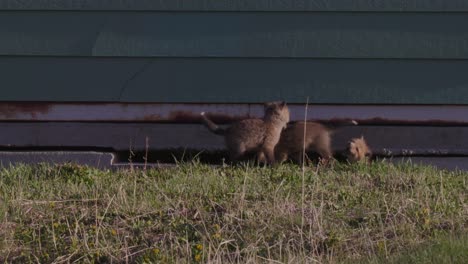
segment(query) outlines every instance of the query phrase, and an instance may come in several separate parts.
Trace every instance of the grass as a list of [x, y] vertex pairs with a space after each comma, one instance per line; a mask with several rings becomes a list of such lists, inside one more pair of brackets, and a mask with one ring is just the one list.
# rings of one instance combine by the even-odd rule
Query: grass
[[381, 256], [374, 257], [368, 260], [368, 263], [393, 263], [402, 264], [406, 263], [410, 264], [441, 263], [466, 263], [468, 259], [468, 234], [462, 234], [460, 235], [439, 237], [433, 241], [426, 243], [411, 250], [406, 250], [402, 253], [391, 257], [387, 259]]
[[173, 263], [290, 262], [381, 262], [414, 263], [414, 257], [426, 262], [440, 263], [432, 254], [439, 256], [443, 252], [462, 256], [467, 246], [467, 238], [441, 240], [440, 237], [450, 237], [468, 232], [467, 173], [442, 171], [427, 167], [376, 162], [369, 166], [337, 164], [333, 169], [307, 169], [303, 178], [301, 168], [292, 164], [271, 169], [247, 165], [234, 167], [212, 167], [195, 162], [180, 163], [174, 168], [143, 170], [104, 171], [75, 165], [60, 165], [16, 166], [0, 170], [0, 261], [19, 263], [106, 263], [110, 262]]

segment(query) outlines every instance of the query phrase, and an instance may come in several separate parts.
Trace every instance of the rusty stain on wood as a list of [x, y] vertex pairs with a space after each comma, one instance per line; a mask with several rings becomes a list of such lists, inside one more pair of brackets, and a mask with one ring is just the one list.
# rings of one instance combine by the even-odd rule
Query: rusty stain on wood
[[[200, 113], [196, 112], [182, 111], [174, 111], [169, 114], [169, 118], [168, 119], [173, 122], [188, 123], [196, 123], [201, 122]], [[223, 124], [232, 122], [238, 120], [249, 118], [249, 115], [232, 115], [224, 113], [218, 113], [214, 112], [216, 113], [209, 113], [207, 114], [209, 118], [213, 121], [217, 123]]]
[[12, 103], [10, 104], [0, 103], [0, 115], [2, 119], [15, 119], [18, 115], [28, 117], [33, 120], [37, 119], [40, 116], [47, 115], [52, 105], [48, 104], [40, 103], [33, 102], [31, 103]]
[[[204, 104], [182, 103], [174, 104], [152, 103], [48, 103], [28, 102], [1, 102], [0, 107], [0, 121], [17, 121], [26, 122], [30, 121], [83, 122], [139, 122], [182, 123], [200, 123], [199, 114], [204, 110], [216, 123], [225, 124], [238, 120], [248, 118], [261, 118], [263, 114], [263, 104]], [[330, 122], [330, 123], [353, 119], [364, 125], [415, 125], [438, 126], [461, 126], [468, 125], [468, 106], [454, 105], [441, 107], [436, 105], [417, 106], [413, 105], [310, 105], [308, 113], [308, 120], [313, 121]], [[299, 121], [304, 119], [304, 104], [290, 104], [291, 116], [291, 121]]]
[[143, 120], [146, 121], [150, 121], [161, 120], [162, 118], [162, 116], [158, 114], [151, 114], [143, 116]]

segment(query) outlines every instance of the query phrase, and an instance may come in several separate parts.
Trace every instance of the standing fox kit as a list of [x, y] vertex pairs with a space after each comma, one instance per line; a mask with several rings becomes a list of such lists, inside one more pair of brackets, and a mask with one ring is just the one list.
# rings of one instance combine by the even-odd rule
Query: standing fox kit
[[279, 141], [282, 130], [286, 127], [290, 117], [289, 110], [285, 102], [270, 102], [265, 104], [265, 111], [263, 119], [247, 119], [235, 122], [228, 128], [221, 128], [207, 118], [204, 112], [201, 113], [202, 121], [208, 128], [212, 132], [218, 135], [223, 135], [230, 155], [231, 161], [236, 161], [248, 152], [253, 152], [257, 153], [257, 157], [260, 162], [266, 161], [270, 164], [274, 164], [276, 160], [274, 152], [275, 147]]
[[[331, 149], [331, 136], [334, 130], [334, 129], [317, 122], [297, 122], [289, 125], [283, 132], [280, 140], [275, 149], [275, 155], [278, 162], [283, 162], [287, 160], [290, 155], [293, 161], [297, 163], [302, 163], [303, 157], [303, 151], [315, 150], [320, 156], [325, 163], [333, 157], [333, 153]], [[353, 120], [348, 123], [354, 125], [358, 123]]]

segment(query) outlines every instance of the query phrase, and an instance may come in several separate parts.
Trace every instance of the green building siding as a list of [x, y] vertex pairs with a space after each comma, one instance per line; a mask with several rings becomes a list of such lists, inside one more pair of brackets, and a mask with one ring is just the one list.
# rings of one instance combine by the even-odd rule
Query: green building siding
[[355, 104], [468, 104], [468, 1], [460, 0], [447, 1], [403, 0], [384, 1], [318, 0], [287, 1], [273, 0], [244, 1], [213, 0], [111, 1], [107, 0], [71, 1], [44, 0], [26, 1], [0, 0], [0, 101], [33, 101], [78, 102], [243, 103], [282, 99], [296, 103], [304, 103], [307, 97], [314, 103]]

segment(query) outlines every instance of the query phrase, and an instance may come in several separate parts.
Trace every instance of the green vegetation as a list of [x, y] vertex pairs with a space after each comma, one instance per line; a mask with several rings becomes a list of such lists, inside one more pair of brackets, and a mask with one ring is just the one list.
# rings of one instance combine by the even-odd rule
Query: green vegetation
[[461, 235], [442, 237], [438, 238], [434, 241], [424, 244], [414, 249], [408, 250], [401, 254], [387, 258], [380, 256], [372, 258], [368, 263], [394, 263], [401, 264], [406, 263], [410, 264], [443, 263], [467, 263], [468, 257], [468, 234], [461, 234]]
[[432, 168], [376, 162], [368, 166], [360, 164], [350, 165], [337, 164], [331, 169], [308, 168], [303, 175], [301, 168], [293, 165], [280, 166], [272, 169], [247, 165], [234, 167], [212, 167], [196, 162], [179, 164], [173, 168], [141, 170], [104, 171], [73, 165], [60, 165], [16, 166], [0, 170], [0, 261], [23, 263], [63, 263], [75, 261], [81, 263], [134, 262], [140, 263], [255, 262], [273, 261], [288, 262], [331, 262], [354, 261], [375, 263], [383, 261], [402, 263], [428, 262], [439, 263], [441, 258], [456, 261], [466, 258], [467, 238], [456, 236], [468, 232], [468, 208], [465, 197], [468, 192], [467, 173], [442, 171]]

